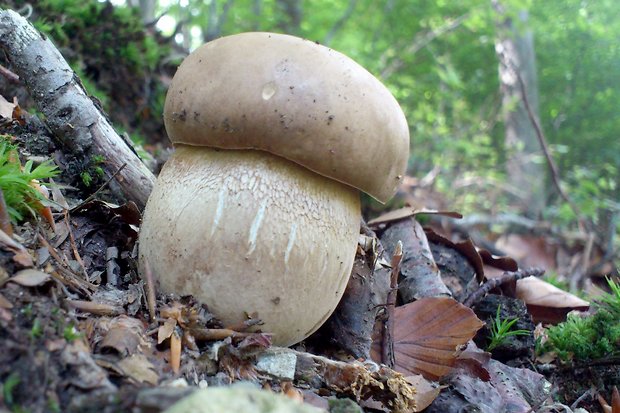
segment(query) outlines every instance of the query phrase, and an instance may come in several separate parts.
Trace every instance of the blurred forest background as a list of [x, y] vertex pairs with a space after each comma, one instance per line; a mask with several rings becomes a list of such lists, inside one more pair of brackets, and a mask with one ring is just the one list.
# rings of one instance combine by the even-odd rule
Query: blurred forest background
[[618, 252], [620, 225], [620, 192], [618, 174], [620, 167], [620, 42], [620, 4], [615, 0], [554, 0], [544, 1], [487, 0], [437, 1], [406, 0], [116, 0], [113, 4], [89, 0], [2, 0], [0, 6], [13, 8], [31, 19], [37, 28], [54, 40], [92, 95], [97, 97], [119, 130], [126, 132], [136, 142], [156, 153], [167, 145], [161, 117], [166, 88], [179, 62], [194, 48], [217, 37], [247, 31], [269, 31], [287, 33], [317, 41], [349, 55], [384, 82], [402, 105], [410, 126], [412, 138], [409, 176], [402, 195], [390, 208], [407, 201], [431, 208], [456, 210], [470, 216], [518, 216], [549, 224], [566, 231], [594, 234], [580, 239], [594, 239], [611, 263]]

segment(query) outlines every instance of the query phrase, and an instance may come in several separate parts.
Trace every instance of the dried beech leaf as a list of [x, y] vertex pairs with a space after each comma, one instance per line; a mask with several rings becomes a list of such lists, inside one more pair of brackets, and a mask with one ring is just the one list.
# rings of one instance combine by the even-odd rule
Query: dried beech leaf
[[430, 380], [436, 380], [450, 372], [457, 356], [458, 348], [467, 343], [484, 324], [477, 318], [472, 310], [451, 298], [443, 297], [427, 297], [395, 309], [394, 340], [395, 369], [408, 375], [419, 374]]
[[108, 329], [100, 344], [101, 349], [113, 350], [117, 352], [122, 356], [131, 355], [135, 353], [139, 345], [144, 342], [143, 333], [144, 328], [142, 322], [137, 319], [123, 315], [112, 320]]
[[50, 275], [44, 272], [38, 270], [32, 269], [26, 269], [18, 272], [9, 280], [23, 286], [30, 287], [39, 286], [45, 283], [51, 279]]
[[159, 379], [158, 375], [155, 371], [155, 366], [142, 354], [135, 354], [119, 361], [117, 364], [123, 373], [128, 377], [139, 383], [145, 383], [153, 385], [157, 385]]
[[1, 95], [0, 96], [0, 118], [8, 119], [12, 119], [12, 117], [13, 111], [16, 105], [16, 104], [12, 103], [8, 101]]
[[161, 344], [164, 340], [168, 339], [172, 335], [177, 324], [176, 319], [168, 318], [158, 329], [158, 333], [157, 344]]
[[0, 295], [0, 308], [5, 309], [11, 309], [13, 308], [13, 304], [1, 294]]
[[564, 320], [567, 314], [572, 310], [587, 311], [590, 303], [568, 292], [562, 290], [536, 277], [529, 277], [517, 281], [516, 295], [526, 303], [531, 314], [535, 322], [547, 322], [556, 323]]
[[376, 226], [387, 223], [410, 217], [420, 214], [427, 214], [440, 215], [459, 219], [464, 217], [460, 213], [449, 211], [441, 211], [423, 208], [419, 209], [412, 207], [405, 207], [396, 210], [390, 211], [373, 219], [368, 222], [368, 226]]
[[14, 240], [8, 235], [4, 231], [0, 230], [0, 248], [14, 253], [13, 261], [23, 267], [32, 267], [34, 264], [32, 258], [24, 246], [20, 244]]
[[406, 376], [404, 379], [416, 389], [416, 411], [421, 411], [430, 405], [440, 393], [441, 388], [437, 382], [426, 380], [422, 375]]
[[503, 271], [515, 271], [519, 270], [517, 262], [513, 258], [506, 256], [496, 256], [492, 254], [486, 249], [479, 249], [478, 252], [483, 261], [484, 265], [487, 265], [499, 269]]
[[424, 227], [428, 241], [439, 243], [454, 249], [465, 257], [473, 267], [476, 272], [478, 282], [482, 282], [484, 278], [484, 271], [483, 260], [470, 238], [461, 242], [455, 243], [431, 229], [432, 228]]

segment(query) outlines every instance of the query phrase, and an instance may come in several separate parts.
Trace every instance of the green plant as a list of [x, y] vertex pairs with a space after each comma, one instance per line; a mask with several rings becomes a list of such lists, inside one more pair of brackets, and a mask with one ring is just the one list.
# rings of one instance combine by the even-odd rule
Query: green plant
[[41, 203], [44, 199], [40, 192], [32, 186], [33, 181], [48, 179], [58, 174], [57, 167], [49, 161], [41, 164], [35, 167], [32, 161], [28, 161], [22, 166], [19, 160], [16, 147], [8, 142], [9, 137], [5, 135], [0, 135], [0, 188], [3, 193], [9, 215], [14, 222], [23, 220], [26, 214], [30, 214], [34, 216], [36, 210], [41, 207]]
[[530, 331], [526, 330], [512, 330], [513, 327], [518, 320], [517, 318], [511, 319], [502, 319], [500, 315], [501, 309], [501, 305], [498, 306], [495, 318], [491, 321], [490, 330], [490, 335], [491, 341], [487, 347], [486, 351], [490, 352], [503, 343], [510, 337], [515, 336], [530, 335]]
[[29, 333], [31, 338], [33, 340], [42, 336], [43, 334], [43, 328], [39, 319], [40, 318], [36, 318], [33, 323], [33, 324]]
[[82, 337], [83, 334], [77, 330], [73, 324], [69, 324], [64, 328], [63, 332], [63, 336], [67, 342], [71, 342], [81, 337]]
[[597, 312], [588, 316], [569, 314], [566, 321], [547, 329], [547, 341], [540, 347], [539, 352], [555, 352], [560, 360], [565, 362], [572, 361], [583, 361], [592, 360], [620, 353], [620, 285], [608, 277], [607, 281], [612, 293], [607, 293], [600, 297], [594, 304]]
[[3, 395], [4, 401], [8, 406], [14, 405], [13, 392], [18, 385], [22, 381], [18, 373], [12, 373], [7, 377], [2, 386]]

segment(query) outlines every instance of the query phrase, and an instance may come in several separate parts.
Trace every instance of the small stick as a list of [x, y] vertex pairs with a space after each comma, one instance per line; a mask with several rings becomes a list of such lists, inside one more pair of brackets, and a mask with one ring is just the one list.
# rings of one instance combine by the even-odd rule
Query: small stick
[[150, 267], [150, 266], [147, 260], [144, 260], [144, 270], [142, 274], [146, 284], [146, 293], [147, 305], [149, 313], [151, 320], [155, 320], [156, 314], [156, 300], [155, 285]]
[[0, 66], [0, 75], [4, 76], [9, 82], [14, 83], [18, 83], [20, 82], [20, 78], [19, 76], [8, 69], [1, 65]]
[[76, 260], [79, 264], [82, 270], [85, 280], [89, 283], [89, 278], [83, 261], [78, 251], [74, 236], [71, 227], [68, 210], [64, 209], [64, 216], [68, 231], [70, 243], [74, 256]]
[[402, 248], [403, 246], [401, 241], [398, 241], [395, 248], [394, 254], [391, 261], [392, 270], [391, 274], [390, 289], [387, 299], [387, 319], [385, 323], [382, 346], [382, 363], [391, 368], [393, 367], [395, 362], [394, 358], [393, 343], [394, 316], [398, 287], [398, 277], [403, 256]]
[[73, 212], [80, 209], [89, 202], [93, 200], [99, 192], [101, 192], [104, 188], [108, 186], [113, 179], [127, 166], [127, 162], [117, 169], [117, 171], [112, 174], [109, 179], [105, 182], [94, 192], [89, 196], [82, 202], [76, 206], [72, 208], [69, 212]]
[[9, 237], [13, 237], [13, 229], [8, 212], [8, 209], [4, 197], [3, 192], [0, 188], [0, 227]]
[[509, 281], [515, 281], [532, 276], [539, 277], [545, 273], [545, 270], [538, 268], [530, 268], [528, 269], [520, 270], [513, 272], [504, 272], [501, 276], [490, 279], [479, 287], [479, 289], [473, 292], [462, 304], [468, 307], [471, 307], [478, 303], [489, 292], [495, 288]]

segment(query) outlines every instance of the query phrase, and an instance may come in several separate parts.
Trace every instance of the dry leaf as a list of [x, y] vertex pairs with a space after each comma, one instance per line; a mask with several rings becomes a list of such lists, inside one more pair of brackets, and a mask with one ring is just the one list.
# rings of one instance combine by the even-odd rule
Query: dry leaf
[[11, 309], [13, 308], [13, 304], [1, 294], [0, 295], [0, 308], [5, 309]]
[[395, 318], [393, 338], [394, 344], [395, 370], [407, 375], [420, 374], [430, 380], [437, 380], [450, 372], [457, 356], [459, 348], [467, 343], [484, 324], [475, 315], [472, 310], [451, 298], [443, 297], [427, 297], [395, 309]]
[[117, 365], [124, 375], [134, 380], [139, 383], [145, 383], [153, 385], [158, 385], [159, 377], [155, 370], [155, 366], [142, 354], [135, 354], [119, 361]]
[[460, 219], [464, 217], [459, 213], [451, 211], [441, 211], [423, 208], [419, 209], [414, 207], [406, 207], [390, 211], [381, 215], [378, 217], [373, 219], [368, 222], [368, 226], [376, 226], [414, 216], [420, 214], [427, 214], [440, 215]]
[[16, 105], [12, 103], [7, 100], [1, 95], [0, 96], [0, 118], [8, 119], [12, 119], [13, 117], [13, 111]]
[[564, 321], [568, 313], [573, 310], [586, 311], [589, 309], [589, 303], [572, 294], [562, 290], [536, 277], [529, 277], [517, 281], [516, 295], [525, 302], [535, 322], [554, 323]]
[[8, 235], [4, 231], [0, 230], [0, 248], [11, 252], [14, 254], [13, 261], [23, 267], [29, 268], [34, 265], [32, 258], [24, 246], [20, 244], [14, 240]]
[[177, 324], [177, 320], [170, 318], [168, 318], [158, 329], [158, 333], [157, 344], [161, 344], [161, 343], [172, 335]]
[[425, 231], [428, 241], [435, 242], [454, 249], [466, 258], [475, 270], [478, 282], [482, 282], [484, 278], [483, 260], [472, 241], [469, 239], [456, 243], [445, 237], [435, 232], [433, 229], [426, 227]]
[[23, 286], [30, 287], [39, 286], [45, 283], [51, 279], [50, 275], [44, 272], [34, 269], [25, 269], [18, 272], [12, 277], [8, 280]]
[[123, 356], [134, 354], [141, 343], [145, 342], [143, 335], [144, 327], [141, 321], [137, 319], [123, 315], [111, 320], [109, 328], [100, 344], [102, 350], [106, 348], [114, 350]]
[[438, 383], [427, 380], [422, 375], [406, 376], [405, 380], [413, 386], [416, 390], [416, 411], [421, 411], [430, 405], [440, 393], [441, 389]]

